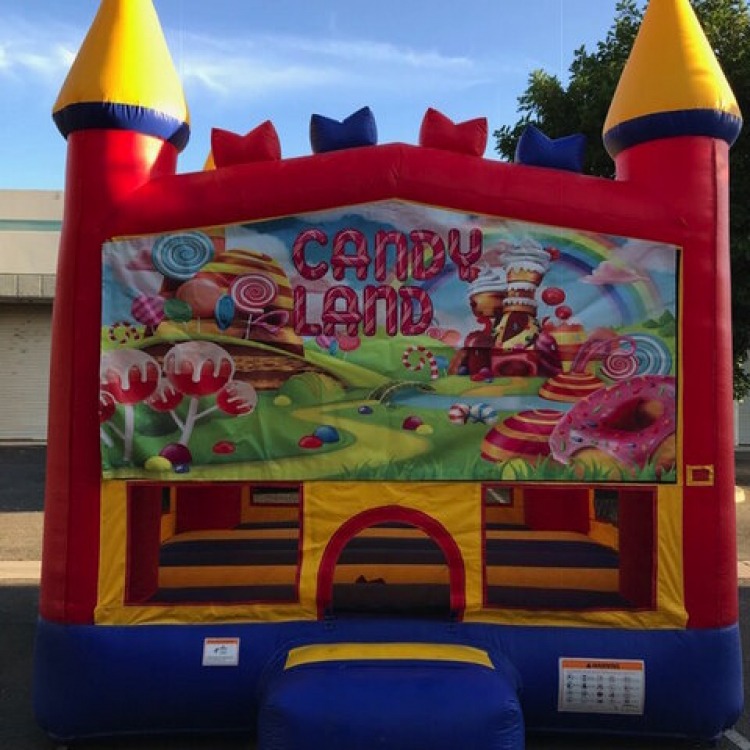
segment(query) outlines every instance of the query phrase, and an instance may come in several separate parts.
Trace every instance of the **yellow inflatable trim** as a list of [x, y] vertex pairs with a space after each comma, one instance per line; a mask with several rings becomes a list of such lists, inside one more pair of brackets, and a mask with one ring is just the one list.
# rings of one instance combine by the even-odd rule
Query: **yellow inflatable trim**
[[304, 665], [334, 661], [358, 661], [362, 660], [373, 661], [396, 660], [445, 661], [473, 664], [493, 669], [495, 668], [487, 652], [477, 648], [461, 645], [421, 643], [337, 643], [335, 644], [318, 644], [299, 647], [290, 650], [285, 665], [285, 670]]

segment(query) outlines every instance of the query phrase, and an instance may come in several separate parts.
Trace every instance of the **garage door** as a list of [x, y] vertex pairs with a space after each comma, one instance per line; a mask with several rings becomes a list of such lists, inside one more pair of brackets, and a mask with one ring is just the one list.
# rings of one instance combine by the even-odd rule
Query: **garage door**
[[51, 305], [21, 304], [0, 304], [0, 441], [46, 441], [50, 347]]

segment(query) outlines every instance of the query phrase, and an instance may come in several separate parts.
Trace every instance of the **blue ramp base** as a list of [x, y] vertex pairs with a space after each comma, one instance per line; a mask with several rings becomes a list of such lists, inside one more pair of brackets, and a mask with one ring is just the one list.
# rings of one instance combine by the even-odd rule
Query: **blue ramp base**
[[466, 649], [486, 656], [486, 662], [463, 660], [459, 652], [439, 658], [399, 656], [368, 658], [367, 643], [360, 656], [356, 652], [358, 644], [346, 644], [353, 653], [342, 659], [330, 645], [320, 648], [327, 652], [320, 661], [313, 656], [295, 664], [292, 651], [283, 671], [269, 681], [260, 701], [257, 750], [308, 750], [311, 746], [328, 750], [364, 750], [371, 748], [394, 750], [455, 750], [462, 747], [486, 750], [524, 750], [524, 723], [517, 692], [517, 679], [507, 665], [493, 665], [486, 653], [475, 649]]

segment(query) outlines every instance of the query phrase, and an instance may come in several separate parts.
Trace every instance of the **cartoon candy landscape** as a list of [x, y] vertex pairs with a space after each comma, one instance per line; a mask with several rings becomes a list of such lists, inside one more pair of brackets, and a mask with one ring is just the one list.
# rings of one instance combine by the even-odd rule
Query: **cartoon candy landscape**
[[244, 479], [532, 479], [671, 482], [675, 480], [677, 280], [678, 247], [463, 213], [395, 201], [384, 202], [246, 224], [116, 240], [104, 245], [100, 414], [103, 469], [106, 477], [180, 476], [209, 478], [230, 473]]

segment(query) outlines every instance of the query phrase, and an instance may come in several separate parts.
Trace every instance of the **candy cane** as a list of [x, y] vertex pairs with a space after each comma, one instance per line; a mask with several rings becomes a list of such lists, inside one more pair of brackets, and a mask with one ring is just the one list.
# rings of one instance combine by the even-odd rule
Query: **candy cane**
[[[416, 372], [422, 370], [428, 363], [430, 368], [430, 379], [435, 381], [439, 376], [439, 368], [437, 360], [435, 356], [430, 350], [423, 346], [417, 346], [411, 345], [406, 348], [402, 357], [402, 364], [408, 370]], [[418, 355], [416, 363], [412, 363], [411, 356], [416, 353]]]

